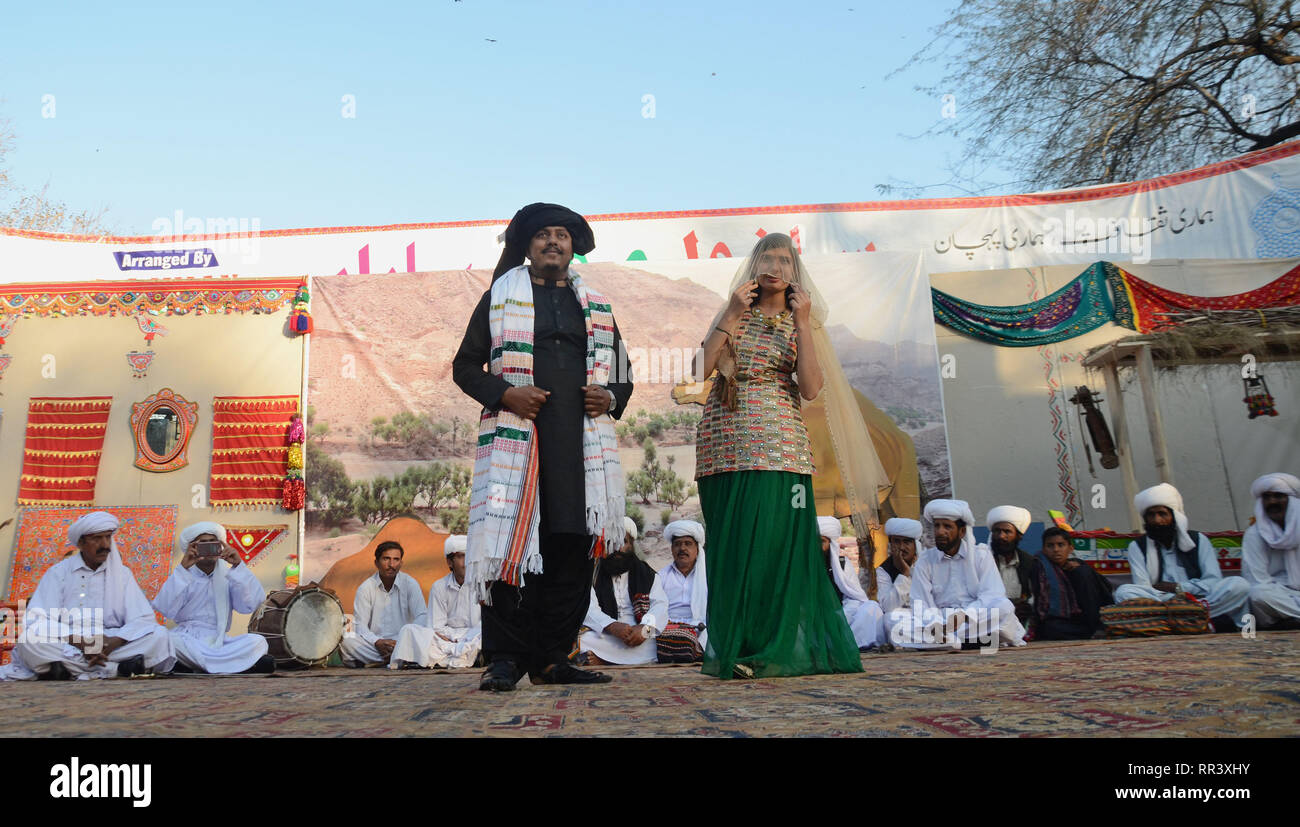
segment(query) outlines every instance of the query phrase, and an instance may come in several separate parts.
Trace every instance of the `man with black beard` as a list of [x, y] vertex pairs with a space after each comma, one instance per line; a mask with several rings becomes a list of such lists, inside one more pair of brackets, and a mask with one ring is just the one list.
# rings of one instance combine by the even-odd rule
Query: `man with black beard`
[[1171, 485], [1164, 483], [1137, 493], [1134, 503], [1144, 522], [1146, 538], [1130, 542], [1127, 553], [1133, 583], [1119, 586], [1115, 592], [1116, 604], [1138, 597], [1166, 601], [1182, 592], [1207, 601], [1216, 631], [1233, 631], [1242, 625], [1250, 590], [1249, 584], [1240, 576], [1223, 577], [1217, 554], [1210, 541], [1204, 534], [1189, 530], [1180, 492]]
[[567, 660], [587, 608], [595, 559], [619, 548], [624, 538], [624, 481], [613, 422], [625, 408], [633, 390], [631, 374], [610, 303], [569, 266], [575, 254], [587, 254], [595, 247], [593, 232], [583, 216], [558, 204], [533, 203], [518, 211], [505, 231], [504, 248], [490, 287], [475, 308], [452, 366], [454, 382], [482, 406], [467, 532], [465, 584], [474, 600], [482, 600], [483, 652], [489, 662], [479, 688], [488, 691], [512, 691], [524, 670], [538, 684], [605, 683], [611, 676], [575, 669]]
[[659, 576], [649, 565], [637, 558], [635, 551], [636, 524], [626, 516], [626, 534], [622, 548], [600, 561], [584, 625], [587, 630], [580, 636], [579, 651], [590, 664], [644, 664], [656, 661], [656, 636], [666, 625], [668, 614], [668, 598]]
[[1254, 523], [1245, 533], [1242, 543], [1242, 569], [1245, 579], [1251, 584], [1250, 605], [1259, 627], [1300, 628], [1300, 479], [1291, 474], [1274, 473], [1261, 476], [1252, 485], [1251, 492], [1255, 500]]
[[1029, 572], [1033, 562], [1033, 556], [1018, 546], [1033, 519], [1028, 509], [1009, 505], [1001, 505], [989, 511], [986, 518], [986, 525], [989, 531], [989, 543], [1008, 597], [1014, 606], [1017, 619], [1026, 624], [1034, 612], [1031, 605], [1033, 593], [1029, 577]]
[[[995, 634], [1002, 645], [1023, 646], [1025, 629], [1016, 617], [988, 547], [974, 542], [971, 526], [975, 522], [968, 503], [960, 500], [936, 499], [927, 503], [922, 516], [931, 527], [936, 545], [920, 553], [913, 568], [910, 596], [913, 603], [912, 625], [924, 629], [923, 635], [899, 629], [897, 622], [890, 633], [892, 643], [910, 648], [919, 644], [989, 641]], [[934, 640], [936, 631], [945, 633], [945, 640]]]

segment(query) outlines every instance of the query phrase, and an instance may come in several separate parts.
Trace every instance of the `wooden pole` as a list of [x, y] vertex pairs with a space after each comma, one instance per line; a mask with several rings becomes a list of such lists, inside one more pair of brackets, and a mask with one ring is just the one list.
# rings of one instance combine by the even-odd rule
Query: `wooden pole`
[[1156, 399], [1154, 375], [1154, 365], [1150, 346], [1145, 344], [1138, 348], [1136, 356], [1138, 374], [1145, 407], [1156, 469], [1162, 482], [1173, 485], [1173, 478], [1164, 431], [1162, 417]]
[[1103, 367], [1109, 409], [1111, 414], [1112, 430], [1122, 473], [1125, 498], [1129, 520], [1129, 530], [1136, 531], [1141, 530], [1142, 526], [1141, 518], [1137, 511], [1134, 499], [1138, 491], [1128, 430], [1124, 403], [1116, 363], [1112, 361]]

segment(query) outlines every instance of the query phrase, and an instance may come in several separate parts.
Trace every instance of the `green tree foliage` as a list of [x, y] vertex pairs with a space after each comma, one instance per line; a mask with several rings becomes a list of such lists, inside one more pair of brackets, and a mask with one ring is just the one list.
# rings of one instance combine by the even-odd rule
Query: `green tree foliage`
[[341, 462], [325, 453], [313, 440], [306, 443], [307, 492], [308, 498], [307, 521], [312, 526], [336, 526], [353, 515], [352, 500], [356, 487], [349, 478]]
[[629, 502], [625, 503], [625, 515], [633, 520], [637, 528], [639, 535], [643, 534], [645, 525], [645, 520], [643, 511], [637, 506]]

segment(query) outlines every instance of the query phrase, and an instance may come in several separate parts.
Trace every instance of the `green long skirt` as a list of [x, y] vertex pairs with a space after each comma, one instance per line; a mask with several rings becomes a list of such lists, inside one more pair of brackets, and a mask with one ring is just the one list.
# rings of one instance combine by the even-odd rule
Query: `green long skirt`
[[702, 671], [727, 680], [738, 663], [752, 668], [756, 677], [862, 671], [860, 655], [827, 571], [826, 555], [821, 552], [811, 480], [809, 475], [776, 471], [741, 471], [704, 476], [697, 481], [706, 528], [706, 570], [709, 589], [707, 617], [708, 636]]

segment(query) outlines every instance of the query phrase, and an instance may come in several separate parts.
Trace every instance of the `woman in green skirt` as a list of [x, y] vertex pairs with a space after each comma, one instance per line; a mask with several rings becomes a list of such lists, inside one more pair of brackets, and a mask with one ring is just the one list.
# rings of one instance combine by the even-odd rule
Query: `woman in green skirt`
[[825, 381], [813, 338], [813, 292], [790, 236], [773, 233], [762, 237], [738, 276], [740, 282], [706, 337], [695, 375], [705, 377], [718, 370], [696, 436], [696, 477], [707, 531], [708, 639], [702, 671], [721, 678], [778, 676], [862, 671], [859, 652], [826, 569], [820, 543], [812, 481], [812, 453], [799, 401], [816, 399]]

